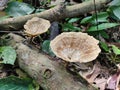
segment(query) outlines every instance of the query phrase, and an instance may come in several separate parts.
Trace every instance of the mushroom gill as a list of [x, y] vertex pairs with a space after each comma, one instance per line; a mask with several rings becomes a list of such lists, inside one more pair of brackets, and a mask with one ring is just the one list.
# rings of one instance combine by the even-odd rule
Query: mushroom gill
[[98, 45], [99, 41], [94, 38], [94, 37], [87, 34], [88, 33], [76, 32], [65, 32], [59, 35], [54, 39], [51, 41], [50, 45], [52, 50], [56, 56], [66, 61], [71, 62], [78, 62], [82, 63], [89, 62], [95, 59], [96, 59], [96, 58], [101, 51]]
[[32, 19], [28, 20], [24, 26], [25, 30], [25, 32], [28, 36], [32, 36], [33, 37], [41, 34], [47, 32], [49, 27], [50, 27], [50, 22], [47, 20], [42, 18], [34, 17]]

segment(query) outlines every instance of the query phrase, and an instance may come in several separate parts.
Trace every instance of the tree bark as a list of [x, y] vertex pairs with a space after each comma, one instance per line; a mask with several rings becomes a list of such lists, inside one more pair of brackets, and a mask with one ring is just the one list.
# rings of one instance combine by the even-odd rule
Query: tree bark
[[67, 72], [65, 67], [64, 64], [59, 62], [60, 61], [55, 61], [50, 59], [46, 56], [34, 50], [33, 50], [24, 44], [22, 43], [23, 39], [23, 38], [17, 35], [13, 34], [9, 34], [9, 35], [12, 39], [9, 42], [9, 44], [15, 47], [17, 52], [18, 58], [17, 56], [18, 60], [18, 63], [21, 69], [22, 69], [30, 75], [28, 76], [30, 76], [38, 82], [44, 89], [45, 90], [97, 90], [93, 87], [82, 78], [80, 76], [79, 80], [80, 79], [79, 81], [74, 79], [74, 76], [70, 74]]
[[[56, 6], [55, 7], [48, 10], [44, 11], [43, 12], [29, 15], [22, 16], [20, 17], [10, 18], [0, 22], [0, 26], [1, 30], [3, 28], [8, 29], [13, 28], [11, 29], [16, 29], [16, 30], [23, 27], [23, 26], [27, 20], [32, 18], [34, 17], [38, 17], [50, 20], [50, 21], [54, 21], [67, 18], [78, 16], [89, 12], [92, 11], [94, 11], [94, 0], [89, 0], [91, 1], [83, 2], [83, 3], [71, 6], [60, 5]], [[97, 10], [105, 7], [105, 4], [111, 1], [112, 0], [96, 0], [96, 8]]]

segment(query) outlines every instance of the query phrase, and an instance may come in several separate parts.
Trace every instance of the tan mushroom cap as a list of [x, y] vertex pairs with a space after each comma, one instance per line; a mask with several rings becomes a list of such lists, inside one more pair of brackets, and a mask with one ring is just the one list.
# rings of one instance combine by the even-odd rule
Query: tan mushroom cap
[[56, 56], [66, 61], [73, 62], [78, 62], [82, 63], [89, 62], [95, 59], [96, 59], [96, 58], [101, 51], [98, 45], [99, 41], [94, 38], [93, 36], [89, 36], [87, 33], [77, 32], [65, 32], [59, 35], [53, 40], [51, 41], [50, 45], [52, 50]]
[[50, 22], [49, 21], [42, 18], [34, 17], [30, 20], [28, 20], [24, 26], [25, 29], [25, 33], [29, 36], [36, 36], [41, 34], [45, 32], [47, 32], [47, 31], [50, 26]]

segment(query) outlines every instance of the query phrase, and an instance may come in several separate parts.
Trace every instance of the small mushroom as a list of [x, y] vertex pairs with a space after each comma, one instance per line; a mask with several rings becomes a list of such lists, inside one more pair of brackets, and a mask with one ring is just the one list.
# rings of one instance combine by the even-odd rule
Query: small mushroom
[[52, 50], [56, 56], [66, 61], [71, 62], [78, 62], [82, 63], [89, 62], [95, 59], [96, 59], [96, 58], [101, 51], [101, 50], [98, 45], [99, 41], [94, 38], [93, 36], [89, 36], [87, 33], [77, 32], [65, 32], [59, 35], [54, 39], [51, 41], [50, 45]]
[[50, 27], [50, 22], [49, 21], [42, 18], [34, 17], [30, 20], [28, 20], [24, 26], [25, 29], [25, 33], [29, 36], [33, 37], [41, 34], [47, 32], [49, 27]]

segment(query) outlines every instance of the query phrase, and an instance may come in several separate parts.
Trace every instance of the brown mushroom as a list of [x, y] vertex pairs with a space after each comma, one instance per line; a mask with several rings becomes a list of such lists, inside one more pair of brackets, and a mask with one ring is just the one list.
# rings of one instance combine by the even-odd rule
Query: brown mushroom
[[41, 18], [35, 17], [34, 17], [30, 20], [28, 20], [24, 26], [25, 30], [25, 33], [29, 36], [33, 37], [41, 34], [47, 32], [47, 31], [50, 26], [50, 22], [47, 20]]
[[89, 62], [95, 59], [96, 59], [96, 58], [101, 51], [98, 45], [99, 41], [94, 38], [93, 36], [89, 36], [87, 33], [77, 32], [65, 32], [59, 35], [53, 40], [51, 41], [50, 45], [52, 50], [56, 56], [66, 61], [73, 62], [78, 62], [82, 63]]

